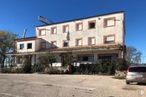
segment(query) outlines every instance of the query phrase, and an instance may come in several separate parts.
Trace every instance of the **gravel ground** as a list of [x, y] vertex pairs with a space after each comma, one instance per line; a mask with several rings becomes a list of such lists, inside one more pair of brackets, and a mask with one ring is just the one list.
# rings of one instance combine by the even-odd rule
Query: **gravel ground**
[[0, 74], [0, 97], [146, 97], [146, 85], [126, 85], [124, 80], [121, 80], [115, 79], [111, 76], [88, 75], [56, 75], [36, 74]]

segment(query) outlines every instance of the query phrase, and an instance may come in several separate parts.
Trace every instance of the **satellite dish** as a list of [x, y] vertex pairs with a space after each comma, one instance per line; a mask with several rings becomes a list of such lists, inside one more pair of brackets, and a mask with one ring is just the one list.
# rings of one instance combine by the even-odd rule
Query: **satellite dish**
[[46, 17], [42, 16], [38, 16], [38, 20], [43, 23], [46, 24], [52, 24], [53, 22], [52, 21], [47, 19]]

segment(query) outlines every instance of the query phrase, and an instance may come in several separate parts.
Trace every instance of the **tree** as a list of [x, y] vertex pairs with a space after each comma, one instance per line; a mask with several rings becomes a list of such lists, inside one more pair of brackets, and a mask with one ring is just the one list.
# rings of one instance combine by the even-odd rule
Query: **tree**
[[41, 55], [39, 58], [39, 64], [43, 65], [48, 68], [49, 66], [50, 68], [50, 64], [52, 67], [52, 63], [55, 62], [56, 62], [56, 58], [55, 58], [54, 54], [48, 53], [47, 54]]
[[62, 60], [63, 67], [64, 66], [72, 65], [70, 64], [73, 62], [73, 58], [72, 53], [63, 53], [65, 54], [61, 54]]
[[126, 60], [130, 63], [137, 64], [141, 63], [141, 59], [142, 53], [135, 48], [131, 46], [130, 46], [126, 48]]
[[24, 63], [22, 67], [24, 73], [31, 73], [32, 72], [31, 69], [31, 61], [27, 59], [26, 60], [25, 58]]
[[5, 31], [0, 31], [0, 62], [1, 68], [4, 68], [4, 63], [7, 56], [5, 55], [8, 53], [13, 51], [15, 47], [14, 42], [15, 37], [16, 39], [16, 35], [12, 33]]

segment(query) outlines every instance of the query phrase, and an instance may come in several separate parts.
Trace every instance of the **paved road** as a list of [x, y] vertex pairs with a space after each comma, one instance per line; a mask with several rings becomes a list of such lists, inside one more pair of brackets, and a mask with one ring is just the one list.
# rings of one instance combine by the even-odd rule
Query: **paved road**
[[124, 80], [121, 80], [115, 79], [111, 76], [107, 76], [89, 75], [55, 75], [35, 74], [0, 74], [0, 97], [146, 97], [146, 86], [130, 85], [126, 85]]

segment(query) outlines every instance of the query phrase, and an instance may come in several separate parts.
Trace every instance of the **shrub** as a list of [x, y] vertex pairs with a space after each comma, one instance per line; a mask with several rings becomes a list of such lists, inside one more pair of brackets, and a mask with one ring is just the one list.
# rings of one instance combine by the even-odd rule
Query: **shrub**
[[44, 72], [45, 68], [44, 65], [38, 64], [34, 64], [32, 67], [32, 72]]
[[25, 60], [24, 63], [24, 65], [22, 67], [23, 72], [26, 73], [31, 73], [31, 64], [29, 60]]
[[5, 68], [1, 69], [1, 72], [4, 73], [11, 73], [11, 68]]
[[51, 68], [46, 68], [44, 73], [51, 74], [64, 74], [65, 73], [64, 70], [60, 69], [56, 67], [49, 67]]
[[[45, 68], [51, 67], [53, 62], [56, 62], [56, 58], [54, 54], [48, 53], [43, 55], [42, 55], [38, 58], [39, 62], [40, 65], [44, 65]], [[50, 65], [51, 65], [51, 66], [50, 67]]]
[[116, 70], [121, 71], [127, 70], [127, 69], [129, 65], [127, 61], [123, 59], [118, 59], [116, 63]]
[[11, 73], [24, 73], [23, 68], [12, 68]]
[[84, 74], [98, 74], [99, 70], [99, 64], [80, 64], [80, 66], [78, 67], [74, 67], [73, 72], [73, 73]]
[[115, 64], [109, 61], [105, 61], [103, 62], [102, 62], [94, 64], [80, 64], [80, 66], [78, 67], [74, 67], [74, 71], [73, 69], [74, 72], [72, 73], [83, 74], [106, 74], [110, 75], [115, 73]]
[[4, 68], [0, 71], [3, 73], [23, 73], [23, 72], [22, 68]]

